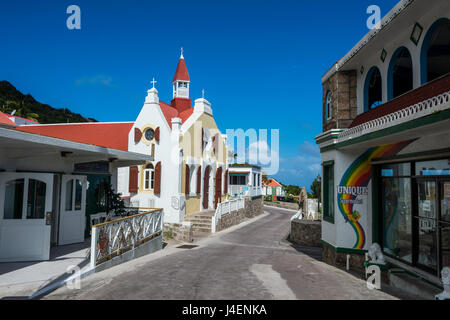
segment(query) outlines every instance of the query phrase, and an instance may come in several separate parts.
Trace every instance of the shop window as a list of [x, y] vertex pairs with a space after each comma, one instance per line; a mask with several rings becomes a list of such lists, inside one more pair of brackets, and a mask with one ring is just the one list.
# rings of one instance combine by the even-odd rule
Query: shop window
[[[382, 214], [383, 220], [382, 224], [383, 234], [383, 251], [392, 256], [408, 262], [412, 262], [412, 217], [411, 194], [411, 178], [387, 177], [382, 177]], [[384, 168], [381, 170], [394, 170], [391, 168]]]
[[324, 164], [323, 167], [323, 219], [329, 222], [334, 223], [334, 164]]
[[421, 55], [421, 71], [422, 85], [428, 82], [450, 73], [450, 20], [444, 18], [437, 21], [430, 27], [423, 41]]
[[28, 187], [27, 210], [27, 219], [43, 219], [45, 216], [45, 211], [46, 189], [46, 184], [40, 180], [30, 179], [29, 182]]
[[6, 183], [5, 188], [4, 213], [4, 219], [22, 219], [22, 214], [24, 191], [24, 183], [25, 183], [24, 179], [15, 179], [17, 180], [10, 181]]
[[364, 111], [367, 111], [376, 107], [382, 104], [382, 80], [380, 70], [376, 67], [372, 67], [369, 71], [367, 75], [364, 90], [364, 96], [365, 100]]
[[450, 159], [443, 159], [439, 160], [435, 160], [418, 162], [416, 164], [416, 175], [418, 176], [422, 176], [445, 175], [450, 175]]
[[395, 98], [413, 89], [413, 73], [412, 60], [411, 55], [407, 48], [401, 47], [396, 51], [392, 57], [389, 67], [388, 74], [388, 99], [390, 100]]

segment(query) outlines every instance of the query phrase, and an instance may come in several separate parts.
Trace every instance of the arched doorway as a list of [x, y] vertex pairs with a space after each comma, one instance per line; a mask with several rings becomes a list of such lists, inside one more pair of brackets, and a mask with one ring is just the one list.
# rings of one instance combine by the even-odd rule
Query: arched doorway
[[218, 203], [222, 202], [221, 201], [222, 187], [222, 167], [219, 167], [216, 172], [215, 179], [215, 192], [214, 203], [214, 207], [216, 210]]
[[421, 80], [422, 84], [432, 81], [440, 77], [450, 73], [450, 20], [445, 18], [438, 20], [431, 26], [426, 35], [423, 42], [421, 52]]
[[397, 49], [391, 59], [388, 72], [388, 99], [390, 100], [395, 98], [413, 89], [413, 71], [412, 60], [411, 55], [409, 51], [406, 47], [401, 47]]
[[203, 207], [204, 209], [208, 209], [209, 195], [209, 183], [211, 167], [209, 166], [208, 165], [205, 169], [205, 171], [203, 179]]
[[364, 90], [364, 96], [365, 102], [364, 107], [364, 111], [367, 111], [376, 107], [382, 103], [382, 80], [380, 70], [376, 67], [372, 67], [369, 71], [366, 77], [365, 85]]

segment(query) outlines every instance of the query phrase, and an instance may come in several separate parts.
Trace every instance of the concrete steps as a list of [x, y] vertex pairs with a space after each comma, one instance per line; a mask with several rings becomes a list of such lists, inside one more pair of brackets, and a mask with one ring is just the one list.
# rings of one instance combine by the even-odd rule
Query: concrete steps
[[196, 239], [208, 236], [211, 232], [212, 216], [215, 212], [211, 212], [207, 211], [209, 212], [203, 212], [187, 215], [184, 220], [192, 223], [192, 227], [193, 237]]

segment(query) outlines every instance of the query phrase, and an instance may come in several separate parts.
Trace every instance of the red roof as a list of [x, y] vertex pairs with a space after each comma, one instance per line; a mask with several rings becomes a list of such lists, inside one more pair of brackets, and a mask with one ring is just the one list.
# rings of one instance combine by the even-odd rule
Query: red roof
[[267, 183], [263, 182], [263, 186], [272, 187], [281, 187], [281, 183], [280, 185], [275, 179], [271, 178], [267, 180], [269, 180], [269, 183]]
[[16, 127], [15, 130], [36, 134], [87, 144], [126, 151], [128, 151], [128, 135], [134, 123], [133, 122], [117, 123], [94, 123], [70, 124], [29, 125]]
[[174, 76], [173, 81], [174, 83], [177, 79], [178, 80], [190, 81], [190, 80], [187, 68], [185, 62], [184, 58], [180, 58], [178, 63], [176, 71]]
[[15, 126], [16, 126], [14, 122], [10, 120], [8, 116], [5, 114], [1, 112], [0, 113], [0, 125]]
[[182, 119], [182, 123], [184, 123], [192, 114], [194, 110], [194, 108], [189, 108], [181, 112], [178, 112], [178, 110], [170, 105], [160, 101], [160, 106], [166, 120], [170, 128], [172, 128], [172, 126], [171, 119], [177, 117]]
[[416, 104], [441, 94], [450, 90], [450, 75], [448, 75], [443, 77], [415, 89], [381, 105], [375, 108], [361, 114], [356, 117], [351, 124], [350, 127], [351, 128], [400, 110]]

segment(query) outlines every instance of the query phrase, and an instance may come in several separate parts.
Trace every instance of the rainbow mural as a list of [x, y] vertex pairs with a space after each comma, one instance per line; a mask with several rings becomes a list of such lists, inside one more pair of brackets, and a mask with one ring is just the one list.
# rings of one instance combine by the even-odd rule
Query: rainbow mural
[[[408, 144], [412, 141], [403, 141], [395, 143], [370, 148], [354, 161], [344, 174], [341, 180], [339, 187], [352, 187], [353, 190], [359, 191], [363, 188], [367, 187], [371, 177], [371, 165], [370, 163], [372, 159], [384, 157], [396, 154]], [[361, 217], [360, 213], [352, 209], [359, 192], [343, 193], [338, 192], [337, 200], [339, 209], [347, 224], [347, 221], [356, 233], [356, 241], [353, 247], [355, 249], [361, 249], [364, 247], [366, 239], [364, 229], [358, 221]]]

